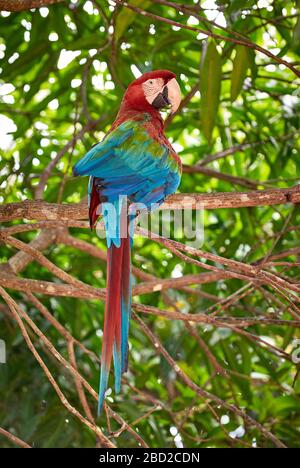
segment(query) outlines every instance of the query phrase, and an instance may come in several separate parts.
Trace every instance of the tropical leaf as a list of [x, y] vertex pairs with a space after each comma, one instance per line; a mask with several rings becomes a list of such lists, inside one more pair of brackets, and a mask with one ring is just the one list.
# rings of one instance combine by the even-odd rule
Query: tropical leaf
[[[128, 28], [135, 20], [138, 14], [134, 11], [129, 9], [124, 9], [119, 12], [116, 19], [115, 26], [116, 31], [115, 36], [116, 40], [118, 40], [122, 37], [124, 33]], [[129, 0], [129, 2], [132, 6], [137, 7], [142, 9], [146, 9], [152, 2], [148, 0]]]
[[231, 97], [231, 101], [235, 101], [239, 95], [242, 89], [248, 70], [251, 66], [253, 58], [253, 54], [250, 54], [248, 48], [244, 46], [236, 46], [236, 53], [235, 57], [233, 61], [233, 66], [231, 74], [231, 88], [230, 93]]
[[201, 100], [200, 107], [201, 127], [206, 138], [211, 143], [212, 132], [215, 125], [215, 122], [219, 106], [220, 98], [222, 74], [222, 63], [221, 58], [214, 41], [210, 40], [208, 43], [205, 53], [200, 72], [200, 86]]

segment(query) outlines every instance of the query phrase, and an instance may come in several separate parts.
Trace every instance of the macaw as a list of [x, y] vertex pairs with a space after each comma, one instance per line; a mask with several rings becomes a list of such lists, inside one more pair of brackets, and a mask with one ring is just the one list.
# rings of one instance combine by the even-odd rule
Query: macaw
[[128, 370], [128, 345], [129, 323], [131, 312], [131, 251], [133, 234], [132, 221], [135, 216], [134, 206], [143, 206], [149, 211], [163, 202], [167, 196], [175, 192], [180, 182], [182, 167], [180, 159], [164, 134], [164, 123], [160, 111], [168, 106], [173, 114], [178, 109], [181, 99], [180, 89], [174, 73], [166, 70], [158, 70], [145, 73], [129, 85], [125, 93], [117, 116], [109, 131], [102, 141], [92, 147], [85, 156], [76, 163], [73, 169], [74, 176], [90, 176], [88, 185], [89, 203], [89, 216], [91, 228], [95, 227], [99, 216], [103, 217], [106, 232], [107, 246], [107, 290], [102, 347], [98, 409], [99, 415], [103, 406], [112, 358], [114, 362], [115, 386], [116, 394], [120, 391], [122, 374]]

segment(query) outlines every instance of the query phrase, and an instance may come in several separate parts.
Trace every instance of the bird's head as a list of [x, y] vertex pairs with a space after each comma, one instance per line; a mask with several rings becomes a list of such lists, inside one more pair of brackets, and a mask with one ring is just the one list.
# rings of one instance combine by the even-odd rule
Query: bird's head
[[157, 71], [148, 72], [144, 74], [129, 85], [125, 93], [123, 101], [127, 109], [142, 111], [157, 111], [169, 107], [172, 113], [176, 112], [180, 104], [181, 98], [181, 94], [179, 85], [176, 79], [176, 75], [168, 70], [155, 70]]

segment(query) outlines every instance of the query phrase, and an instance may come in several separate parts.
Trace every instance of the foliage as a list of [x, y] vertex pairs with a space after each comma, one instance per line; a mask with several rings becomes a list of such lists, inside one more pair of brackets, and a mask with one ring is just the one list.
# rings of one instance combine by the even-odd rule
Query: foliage
[[[203, 164], [197, 172], [183, 174], [180, 191], [196, 193], [239, 191], [251, 188], [281, 188], [299, 184], [299, 76], [277, 60], [299, 65], [300, 16], [296, 2], [288, 0], [231, 1], [223, 0], [200, 2], [186, 0], [184, 12], [164, 2], [144, 0], [129, 2], [134, 6], [192, 28], [180, 28], [124, 7], [113, 8], [113, 2], [97, 1], [66, 2], [39, 9], [0, 15], [0, 108], [2, 132], [0, 166], [0, 201], [7, 203], [32, 199], [39, 195], [49, 202], [78, 203], [86, 194], [86, 179], [73, 179], [70, 168], [78, 158], [105, 134], [116, 114], [124, 90], [137, 72], [165, 68], [176, 72], [184, 96], [189, 96], [183, 108], [168, 125], [167, 132], [185, 165]], [[298, 328], [276, 323], [275, 319], [287, 321], [299, 316], [297, 301], [291, 294], [287, 297], [274, 287], [256, 285], [235, 301], [232, 295], [248, 282], [233, 278], [191, 286], [188, 290], [170, 289], [165, 293], [154, 292], [135, 297], [136, 302], [171, 311], [176, 307], [185, 314], [210, 313], [210, 307], [218, 301], [231, 297], [232, 307], [217, 310], [221, 318], [257, 317], [271, 319], [271, 323], [248, 326], [237, 330], [209, 325], [198, 325], [194, 330], [223, 368], [228, 371], [227, 377], [217, 373], [210, 356], [183, 321], [148, 315], [142, 318], [184, 372], [202, 388], [241, 408], [289, 447], [299, 447], [300, 413], [299, 407], [300, 381], [292, 386], [298, 368], [290, 358]], [[110, 395], [108, 403], [129, 424], [155, 407], [155, 411], [132, 426], [150, 447], [214, 447], [273, 446], [258, 429], [245, 425], [241, 417], [200, 397], [182, 381], [145, 335], [139, 323], [133, 320], [131, 330], [130, 370], [121, 395]], [[11, 319], [4, 301], [0, 311], [0, 337], [6, 341], [8, 365], [0, 365], [0, 424], [36, 447], [95, 447], [95, 435], [63, 407], [33, 356], [25, 345], [18, 326]], [[205, 250], [232, 259], [252, 264], [267, 256], [268, 270], [299, 285], [299, 207], [287, 205], [205, 211]], [[41, 301], [66, 329], [89, 349], [99, 353], [103, 310], [102, 301], [40, 296]], [[133, 264], [157, 278], [174, 278], [206, 271], [192, 263], [184, 262], [163, 246], [145, 238], [136, 237]], [[47, 246], [45, 255], [63, 270], [90, 285], [105, 288], [105, 263], [87, 253], [61, 243]], [[9, 291], [64, 357], [68, 357], [65, 341], [23, 294]], [[70, 402], [82, 411], [72, 376], [59, 366], [40, 341], [33, 339], [36, 346]], [[76, 347], [78, 368], [95, 390], [98, 385], [98, 362]], [[33, 261], [27, 265], [21, 277], [57, 282], [52, 273]], [[106, 243], [88, 230], [70, 228], [72, 236], [104, 249]], [[130, 432], [125, 431], [112, 440], [120, 447], [137, 447], [137, 442]], [[57, 161], [40, 195], [37, 190], [41, 175], [56, 157]], [[275, 55], [275, 59], [239, 42], [238, 34]], [[1, 244], [1, 263], [5, 264], [16, 250]], [[16, 236], [27, 243], [37, 235], [34, 231]], [[237, 40], [233, 42], [213, 37], [207, 40], [206, 32]], [[201, 167], [214, 169], [215, 178], [201, 172]], [[104, 415], [98, 423], [107, 435], [108, 429]], [[0, 447], [12, 446], [11, 441], [0, 437]], [[254, 341], [241, 334], [239, 330], [251, 332]], [[286, 354], [258, 342], [260, 338]], [[94, 415], [96, 402], [87, 397]], [[111, 421], [113, 432], [121, 426]], [[215, 155], [230, 148], [229, 155]]]

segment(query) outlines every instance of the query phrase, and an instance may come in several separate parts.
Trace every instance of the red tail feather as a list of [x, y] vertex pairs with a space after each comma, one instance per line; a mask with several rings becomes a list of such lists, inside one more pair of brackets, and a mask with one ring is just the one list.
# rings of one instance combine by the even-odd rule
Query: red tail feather
[[90, 196], [89, 211], [89, 216], [91, 230], [95, 225], [99, 215], [97, 214], [99, 205], [100, 203], [100, 197], [95, 185], [93, 185], [92, 190], [92, 192]]
[[105, 314], [104, 325], [104, 331], [102, 351], [102, 356], [105, 364], [110, 367], [110, 363], [112, 355], [113, 346], [115, 337], [116, 337], [116, 341], [120, 343], [120, 328], [121, 322], [120, 318], [121, 312], [121, 291], [122, 269], [122, 263], [123, 251], [122, 244], [120, 248], [117, 248], [113, 243], [108, 252], [108, 275], [107, 294]]
[[115, 389], [117, 393], [120, 391], [121, 383], [121, 374], [127, 370], [128, 356], [128, 344], [129, 324], [131, 308], [131, 239], [128, 232], [129, 224], [129, 217], [127, 213], [127, 205], [123, 205], [119, 221], [120, 231], [118, 241], [116, 246], [112, 238], [110, 242], [107, 255], [107, 291], [102, 348], [101, 369], [99, 397], [99, 406], [98, 411], [101, 411], [107, 387], [112, 358], [114, 359], [115, 385]]

